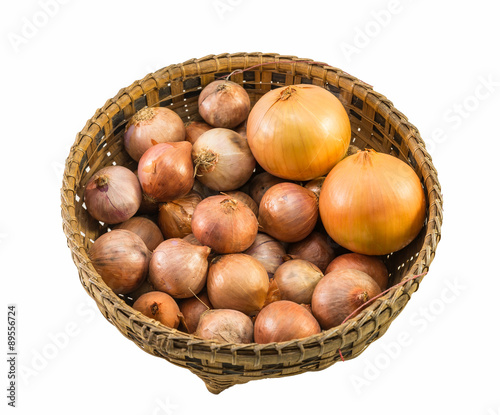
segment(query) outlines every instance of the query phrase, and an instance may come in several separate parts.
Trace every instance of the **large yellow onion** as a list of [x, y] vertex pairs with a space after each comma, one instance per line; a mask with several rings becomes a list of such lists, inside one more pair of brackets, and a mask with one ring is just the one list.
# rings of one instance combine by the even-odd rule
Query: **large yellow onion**
[[322, 221], [326, 230], [336, 243], [354, 252], [367, 255], [385, 255], [402, 249], [414, 239], [422, 228], [425, 218], [426, 207], [425, 196], [420, 180], [412, 168], [394, 156], [369, 150], [365, 150], [347, 157], [334, 167], [327, 177], [322, 188], [319, 201], [319, 208]]
[[271, 90], [259, 99], [250, 113], [247, 123], [247, 131], [248, 143], [253, 154], [259, 164], [272, 175], [290, 180], [310, 180], [328, 173], [334, 165], [343, 158], [349, 145], [351, 134], [349, 118], [343, 106], [333, 94], [318, 86], [306, 84], [298, 84]]

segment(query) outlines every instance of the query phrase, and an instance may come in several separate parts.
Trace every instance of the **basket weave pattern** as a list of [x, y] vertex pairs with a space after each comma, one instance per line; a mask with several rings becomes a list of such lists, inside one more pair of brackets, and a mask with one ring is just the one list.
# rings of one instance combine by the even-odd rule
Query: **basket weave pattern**
[[[394, 284], [414, 275], [425, 273], [433, 259], [439, 239], [442, 220], [442, 195], [435, 168], [417, 129], [393, 105], [386, 97], [374, 91], [372, 87], [337, 68], [305, 59], [275, 54], [251, 53], [235, 53], [209, 56], [166, 67], [122, 89], [93, 115], [76, 138], [66, 162], [61, 193], [63, 228], [83, 287], [95, 301], [102, 314], [125, 336], [147, 352], [190, 370], [202, 379], [211, 393], [218, 393], [235, 384], [242, 384], [254, 379], [280, 377], [325, 369], [341, 359], [339, 349], [346, 360], [356, 357], [372, 342], [382, 336], [418, 288], [423, 277], [412, 279], [390, 291], [346, 323], [308, 338], [281, 343], [260, 344], [225, 344], [207, 341], [164, 326], [134, 310], [125, 297], [114, 294], [97, 274], [88, 257], [89, 246], [109, 227], [91, 218], [83, 203], [84, 185], [94, 173], [103, 167], [114, 164], [135, 168], [136, 164], [125, 152], [122, 139], [126, 123], [133, 114], [145, 106], [165, 106], [177, 112], [185, 122], [199, 117], [197, 102], [201, 89], [213, 80], [236, 71], [229, 79], [245, 86], [253, 104], [270, 89], [292, 84], [311, 83], [327, 89], [341, 100], [350, 118], [352, 130], [351, 142], [361, 148], [370, 148], [396, 156], [414, 168], [423, 185], [427, 203], [427, 216], [425, 225], [418, 237], [407, 247], [387, 257], [386, 261], [390, 274], [390, 283]], [[242, 73], [238, 70], [260, 65]]]

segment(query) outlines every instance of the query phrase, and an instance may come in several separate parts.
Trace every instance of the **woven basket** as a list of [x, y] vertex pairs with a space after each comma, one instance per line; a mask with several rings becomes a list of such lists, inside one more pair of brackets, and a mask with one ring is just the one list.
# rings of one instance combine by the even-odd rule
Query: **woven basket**
[[[236, 53], [209, 56], [166, 67], [121, 90], [98, 110], [77, 136], [66, 162], [61, 193], [63, 228], [83, 287], [96, 302], [103, 315], [125, 336], [145, 351], [191, 371], [202, 379], [211, 393], [219, 393], [230, 386], [264, 378], [275, 378], [325, 369], [341, 359], [351, 359], [357, 356], [371, 343], [383, 335], [417, 289], [423, 277], [410, 278], [427, 271], [434, 257], [440, 234], [442, 219], [442, 197], [436, 171], [417, 129], [382, 95], [374, 91], [371, 86], [336, 68], [310, 60], [275, 54], [251, 53]], [[281, 343], [261, 344], [223, 344], [204, 340], [164, 326], [134, 310], [128, 298], [116, 295], [107, 287], [90, 262], [88, 252], [95, 239], [108, 230], [108, 226], [91, 218], [83, 203], [83, 190], [88, 179], [100, 168], [113, 164], [135, 168], [136, 164], [125, 152], [122, 139], [126, 123], [135, 112], [146, 106], [164, 106], [176, 111], [184, 121], [198, 118], [197, 100], [201, 89], [215, 79], [231, 73], [230, 79], [243, 85], [254, 103], [269, 90], [289, 84], [310, 83], [323, 87], [339, 98], [349, 114], [352, 128], [352, 143], [361, 148], [369, 148], [394, 155], [413, 167], [424, 186], [427, 203], [426, 223], [420, 234], [410, 245], [386, 258], [391, 284], [407, 280], [378, 299], [354, 318], [339, 326], [307, 338]]]

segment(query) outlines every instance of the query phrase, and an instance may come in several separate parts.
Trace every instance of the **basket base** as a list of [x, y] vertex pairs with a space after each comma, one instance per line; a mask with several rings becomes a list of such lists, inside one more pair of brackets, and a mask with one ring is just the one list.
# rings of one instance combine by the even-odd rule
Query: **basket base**
[[204, 376], [199, 374], [196, 374], [205, 384], [206, 387], [209, 392], [215, 395], [217, 395], [229, 388], [235, 385], [247, 383], [248, 381], [243, 382], [239, 381], [232, 381], [231, 379], [227, 379], [227, 377], [222, 378], [218, 379], [211, 377]]

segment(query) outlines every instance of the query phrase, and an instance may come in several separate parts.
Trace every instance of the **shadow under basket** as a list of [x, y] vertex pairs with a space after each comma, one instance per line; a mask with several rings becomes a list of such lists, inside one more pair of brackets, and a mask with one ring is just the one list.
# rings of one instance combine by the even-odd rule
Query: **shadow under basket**
[[[382, 95], [374, 91], [371, 86], [339, 69], [312, 60], [270, 53], [236, 53], [209, 56], [165, 67], [122, 89], [94, 114], [77, 136], [66, 161], [61, 192], [63, 228], [83, 287], [95, 301], [102, 314], [125, 336], [145, 351], [191, 371], [202, 379], [211, 393], [219, 393], [230, 386], [264, 378], [275, 378], [324, 369], [339, 361], [355, 358], [371, 343], [383, 335], [417, 289], [423, 277], [411, 278], [427, 272], [432, 261], [439, 241], [442, 218], [442, 195], [435, 168], [417, 129]], [[105, 166], [122, 165], [135, 169], [136, 165], [123, 148], [123, 136], [126, 123], [137, 111], [146, 106], [167, 107], [178, 113], [184, 122], [199, 119], [197, 102], [201, 89], [214, 80], [230, 74], [231, 80], [240, 84], [246, 89], [253, 104], [269, 90], [291, 84], [308, 83], [323, 87], [340, 99], [350, 117], [352, 132], [351, 143], [360, 148], [369, 148], [396, 156], [414, 169], [421, 181], [426, 195], [427, 212], [425, 224], [417, 238], [407, 247], [384, 258], [390, 273], [390, 284], [399, 284], [344, 324], [310, 337], [281, 343], [261, 344], [226, 344], [203, 340], [166, 326], [141, 314], [130, 306], [130, 299], [113, 293], [94, 269], [88, 256], [89, 248], [98, 237], [108, 230], [108, 225], [91, 218], [83, 202], [84, 186], [94, 173]]]

